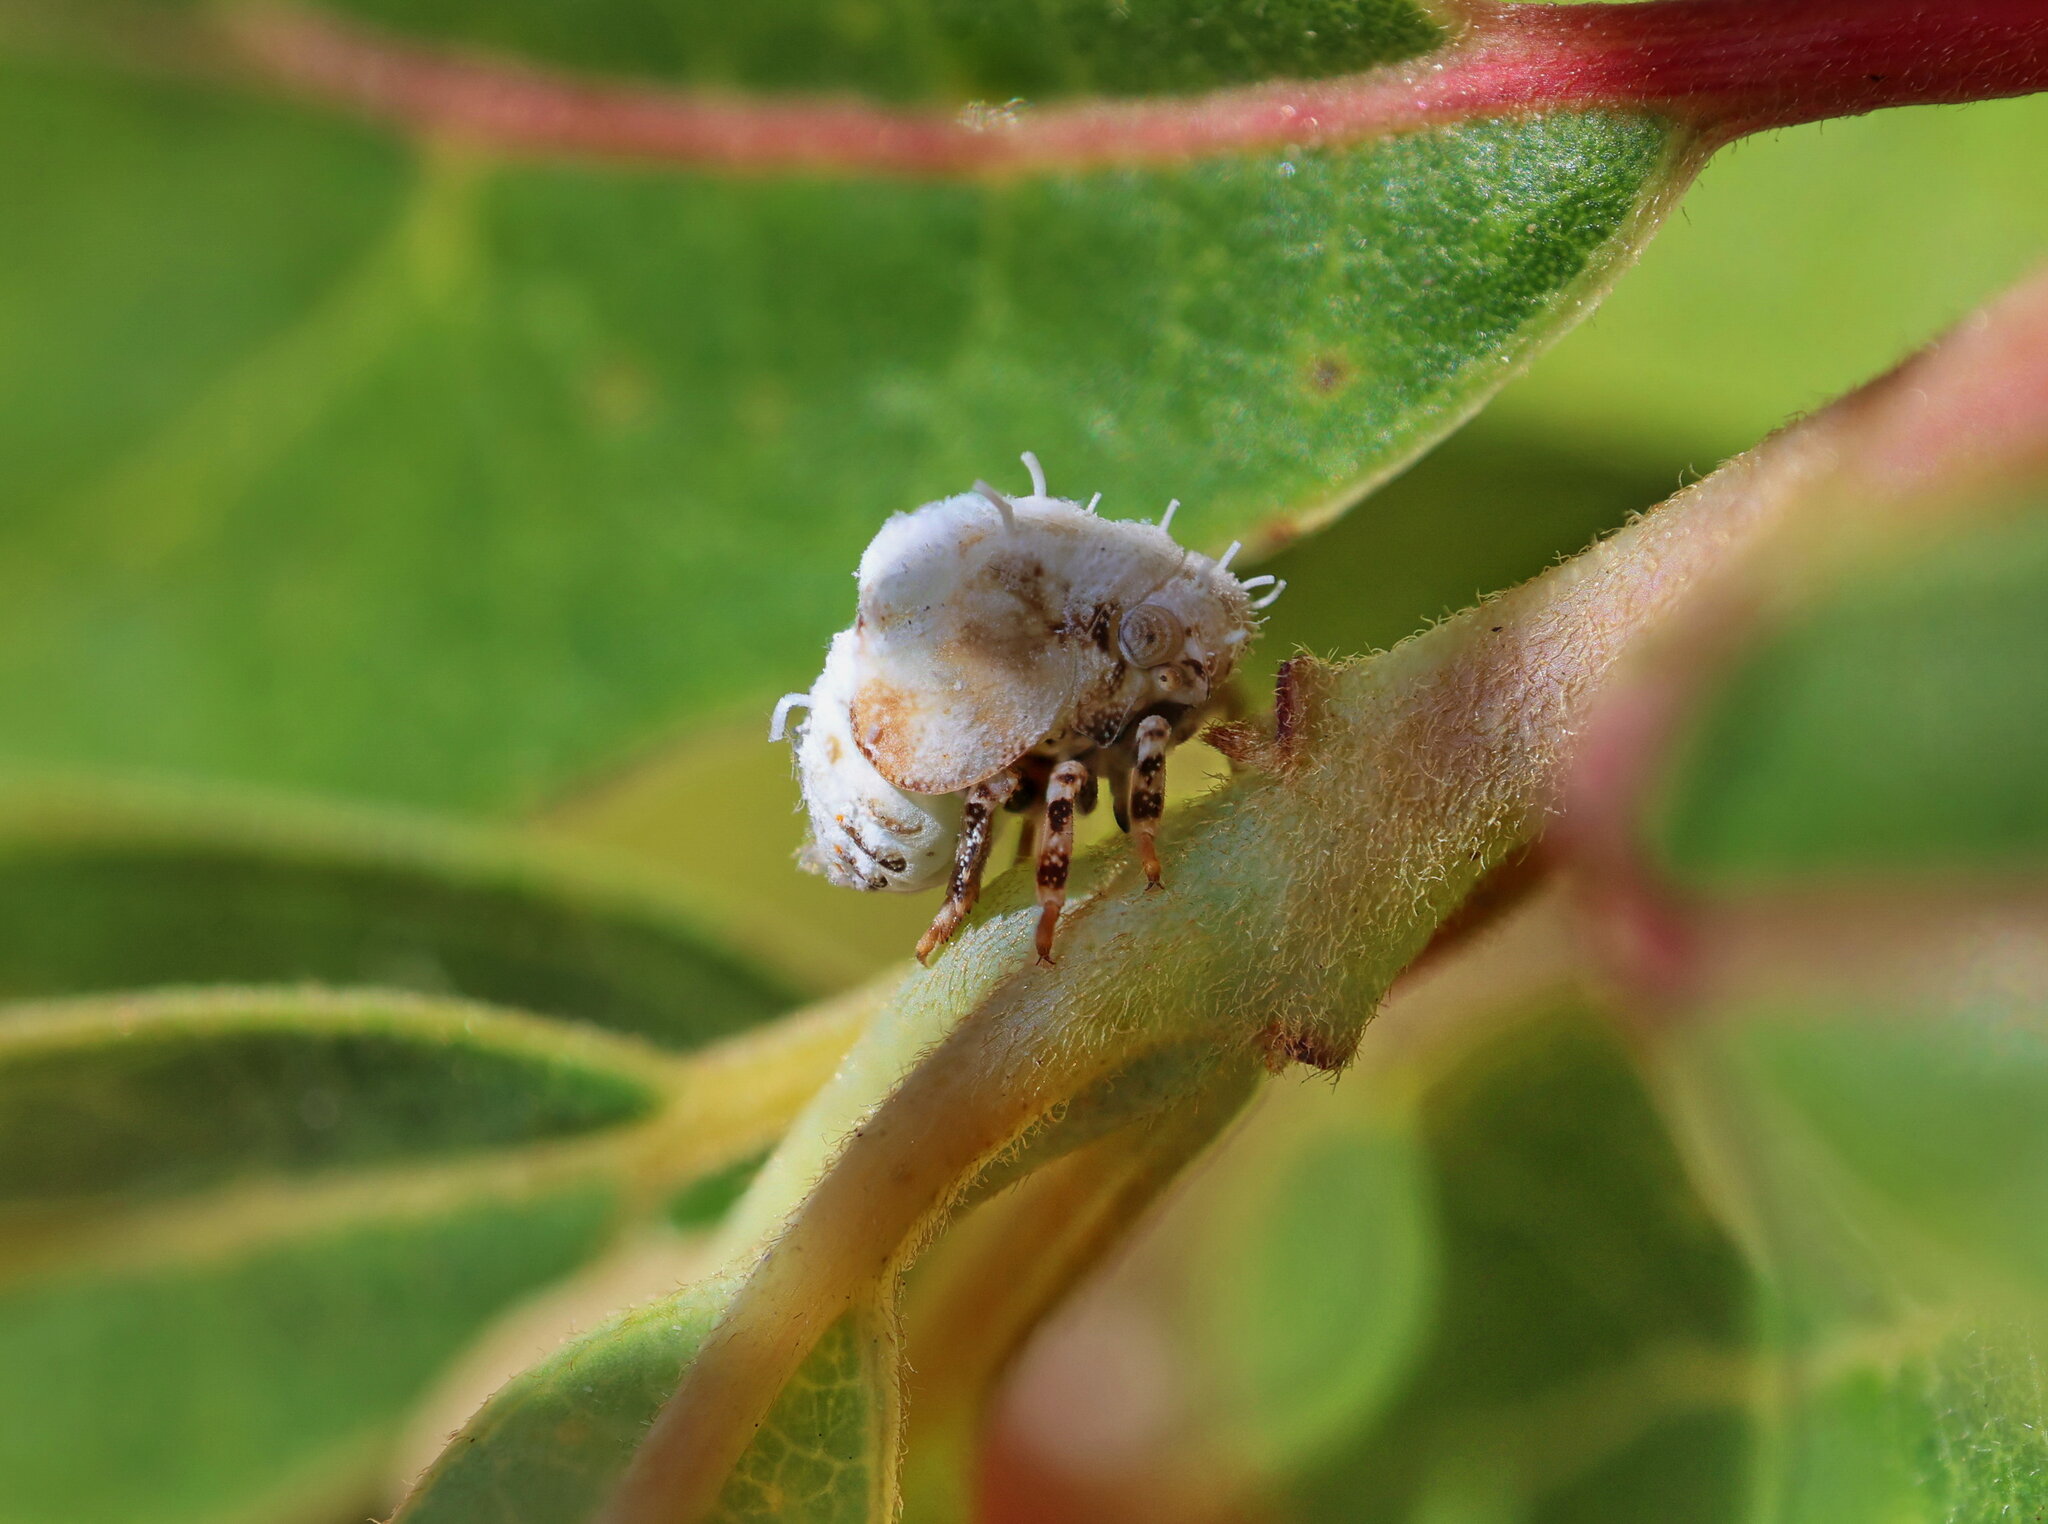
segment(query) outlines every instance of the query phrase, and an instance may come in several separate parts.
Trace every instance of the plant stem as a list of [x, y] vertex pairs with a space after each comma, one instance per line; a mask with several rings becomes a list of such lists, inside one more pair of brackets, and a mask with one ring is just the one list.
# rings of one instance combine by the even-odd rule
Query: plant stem
[[1635, 104], [1660, 106], [1699, 122], [1720, 137], [1897, 106], [1971, 101], [2028, 93], [2048, 87], [2048, 5], [2041, 0], [1658, 0], [1635, 5], [1493, 5], [1473, 14], [1477, 30], [1515, 41], [1500, 53], [1504, 66], [1491, 81], [1475, 68], [1473, 84], [1499, 102], [1535, 105]]
[[1222, 152], [1339, 144], [1479, 117], [1559, 109], [1634, 108], [1674, 115], [1719, 142], [1756, 130], [1901, 105], [1986, 99], [2048, 88], [2048, 5], [2042, 0], [1651, 0], [1631, 5], [1474, 4], [1457, 40], [1414, 64], [1319, 80], [1270, 82], [1193, 96], [1079, 101], [973, 114], [952, 107], [890, 108], [846, 96], [752, 98], [593, 78], [413, 44], [331, 15], [266, 6], [228, 12], [222, 24], [236, 59], [267, 82], [381, 120], [467, 140], [500, 152], [755, 170], [830, 170], [926, 176], [1041, 171], [1107, 163], [1157, 162]]

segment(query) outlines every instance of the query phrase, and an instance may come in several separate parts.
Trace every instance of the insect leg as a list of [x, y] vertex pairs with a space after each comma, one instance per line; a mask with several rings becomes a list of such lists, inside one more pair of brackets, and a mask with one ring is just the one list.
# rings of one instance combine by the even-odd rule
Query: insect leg
[[987, 859], [996, 811], [1017, 787], [1018, 779], [1007, 772], [969, 788], [963, 807], [955, 860], [946, 901], [918, 944], [915, 955], [921, 963], [954, 935], [974, 906], [980, 892], [982, 871]]
[[1072, 760], [1060, 764], [1054, 771], [1046, 789], [1045, 823], [1036, 872], [1038, 899], [1042, 908], [1036, 935], [1036, 949], [1040, 963], [1050, 965], [1055, 928], [1064, 903], [1073, 844], [1075, 803], [1093, 780], [1085, 764]]
[[1142, 721], [1136, 731], [1136, 761], [1132, 771], [1128, 809], [1131, 834], [1151, 889], [1160, 887], [1162, 870], [1153, 840], [1163, 811], [1165, 758], [1171, 739], [1170, 725], [1164, 717], [1155, 714]]

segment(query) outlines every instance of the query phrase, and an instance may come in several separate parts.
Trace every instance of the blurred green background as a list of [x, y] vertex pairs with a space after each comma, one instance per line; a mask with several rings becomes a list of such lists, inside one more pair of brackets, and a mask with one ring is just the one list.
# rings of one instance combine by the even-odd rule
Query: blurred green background
[[[575, 581], [551, 546], [608, 569], [615, 522], [648, 529], [665, 554], [625, 568], [637, 598], [788, 613], [822, 633], [851, 614], [852, 586], [819, 547], [849, 524], [807, 525], [805, 486], [904, 440], [860, 431], [896, 407], [911, 437], [933, 404], [912, 382], [779, 455], [791, 402], [773, 379], [682, 402], [688, 428], [756, 430], [784, 495], [772, 524], [692, 520], [659, 446], [621, 442], [678, 403], [657, 376], [608, 350], [613, 325], [668, 320], [675, 213], [659, 196], [593, 194], [574, 172], [522, 169], [494, 226], [532, 266], [610, 270], [616, 291], [476, 281], [475, 166], [454, 150], [409, 159], [377, 132], [246, 102], [157, 101], [38, 62], [0, 90], [0, 125], [13, 124], [0, 280], [0, 511], [22, 535], [0, 582], [0, 677], [21, 677], [76, 733], [0, 737], [0, 756], [118, 756], [133, 809], [0, 769], [0, 907], [18, 945], [0, 950], [0, 984], [15, 993], [202, 978], [229, 959], [242, 977], [445, 988], [650, 1039], [667, 1062], [900, 961], [933, 908], [927, 898], [848, 895], [795, 871], [801, 823], [787, 749], [764, 739], [770, 706], [815, 676], [815, 658], [744, 641], [648, 654], [603, 606], [554, 628], [523, 589]], [[1154, 1516], [1198, 1518], [1204, 1456], [1284, 1478], [1302, 1519], [1657, 1524], [1736, 1517], [1754, 1414], [1742, 1401], [1757, 1280], [1681, 1159], [1638, 1060], [1577, 993], [1528, 987], [1487, 1026], [1417, 1059], [1389, 1032], [1339, 1091], [1284, 1081], [1126, 1275], [1053, 1331], [1092, 1352], [1166, 1344], [1148, 1379], [1187, 1398], [1157, 1426], [1185, 1497], [1132, 1449], [1102, 1471], [1141, 1478]], [[1769, 134], [1721, 152], [1604, 304], [1461, 431], [1332, 526], [1264, 566], [1289, 580], [1246, 681], [1256, 696], [1286, 654], [1379, 649], [1549, 565], [1876, 372], [2048, 258], [2048, 99], [1905, 111]], [[341, 1480], [246, 1515], [311, 1520], [382, 1467], [391, 1426], [486, 1319], [612, 1246], [604, 1224], [715, 1217], [773, 1133], [767, 1107], [741, 1148], [706, 1145], [694, 1188], [621, 1206], [604, 1170], [486, 1221], [361, 1261], [317, 1247], [284, 1271], [216, 1281], [144, 1258], [133, 1305], [91, 1280], [7, 1283], [0, 1409], [148, 1456], [79, 1518], [147, 1519], [163, 1475], [197, 1457], [229, 1494], [300, 1443]], [[350, 679], [352, 700], [406, 685], [409, 641], [490, 641], [563, 658], [557, 681], [461, 695], [419, 752], [458, 763], [423, 785], [362, 711], [263, 692], [268, 651], [228, 674], [131, 664], [149, 641], [149, 579], [162, 565], [221, 596], [220, 627], [285, 631]], [[356, 616], [318, 576], [258, 578], [228, 549], [193, 568], [181, 510], [219, 508], [374, 363], [388, 386], [337, 427], [360, 450], [313, 455], [271, 492], [366, 503], [367, 543], [286, 521], [281, 564], [389, 555], [427, 586], [452, 557], [479, 557], [484, 600], [405, 600], [374, 681], [348, 670]], [[244, 352], [190, 319], [224, 269], [246, 285], [218, 304], [266, 340], [228, 386], [193, 403], [199, 445], [147, 455], [69, 518], [30, 499], [72, 467], [91, 480], [104, 418], [180, 412], [191, 373]], [[1188, 480], [1086, 484], [1062, 472], [1059, 372], [1034, 352], [1018, 365], [1019, 443], [1044, 450], [1056, 490], [1190, 495], [1190, 523], [1226, 526], [1244, 463], [1191, 459]], [[191, 801], [198, 756], [256, 754], [280, 714], [312, 714], [260, 776], [314, 778], [343, 751], [368, 798]], [[205, 1044], [164, 1081], [173, 1115], [210, 1082], [264, 1101], [306, 1078]], [[286, 1154], [318, 1150], [357, 1072], [352, 1046], [300, 1055], [316, 1106], [283, 1116]], [[327, 177], [253, 263], [219, 258], [217, 224], [295, 186], [305, 154]], [[768, 192], [768, 233], [839, 216], [851, 241], [884, 217], [856, 186]], [[730, 583], [662, 587], [662, 570], [779, 532], [806, 555], [801, 587], [756, 554]], [[99, 1458], [58, 1454], [24, 1418], [0, 1481], [46, 1469], [52, 1496], [88, 1497]], [[103, 1432], [105, 1370], [190, 1373], [183, 1438], [146, 1391]], [[506, 353], [402, 342], [489, 299], [514, 307]], [[1582, 1454], [1539, 1476], [1540, 1509], [1485, 1469], [1584, 1429]], [[120, 144], [118, 198], [67, 197], [67, 167], [102, 134]], [[214, 750], [205, 698], [237, 683], [276, 704]], [[155, 133], [166, 120], [221, 142], [214, 173], [186, 179]], [[1004, 1518], [1053, 1518], [1032, 1504], [1057, 1445], [1023, 1460]], [[713, 216], [686, 229], [707, 267], [747, 268]], [[478, 403], [499, 364], [540, 374], [507, 414]], [[71, 610], [63, 571], [108, 549], [115, 574]], [[903, 313], [862, 306], [835, 362], [858, 374], [864, 339]], [[911, 227], [974, 244], [961, 209], [937, 193]], [[134, 698], [113, 714], [68, 704], [74, 672]], [[132, 1108], [84, 1089], [77, 1120], [20, 1124], [39, 1137]], [[1194, 746], [1175, 755], [1174, 787], [1205, 788], [1223, 764]], [[75, 389], [111, 374], [125, 387], [75, 430]], [[248, 1340], [264, 1286], [312, 1288]], [[324, 1424], [310, 1427], [260, 1385], [283, 1370]], [[1082, 1410], [1054, 1355], [1036, 1411]], [[649, 1290], [646, 1278], [576, 1305], [572, 1324]], [[386, 1059], [401, 1120], [434, 1112]], [[0, 1245], [0, 1268], [45, 1275], [28, 1240]], [[160, 524], [122, 521], [125, 491], [168, 505]], [[933, 490], [1015, 465], [955, 458]], [[1950, 1431], [1886, 1409], [1878, 1417], [1924, 1445]], [[407, 1327], [388, 1311], [421, 1291], [447, 1296]], [[99, 301], [101, 276], [150, 300], [119, 311]], [[377, 1189], [349, 1229], [384, 1243]], [[1030, 312], [1003, 314], [990, 350], [1031, 331]], [[562, 1075], [537, 1059], [523, 1082], [545, 1099]], [[1147, 1517], [1112, 1488], [1094, 1518]], [[610, 761], [563, 788], [565, 754]], [[921, 246], [904, 295], [951, 249]], [[311, 1018], [289, 1000], [265, 1018], [293, 1031]], [[557, 480], [567, 459], [595, 461], [600, 480]], [[746, 330], [711, 336], [744, 371]], [[1192, 427], [1168, 384], [1157, 418]], [[1914, 1399], [1953, 1404], [1941, 1374]], [[228, 606], [260, 583], [266, 607]]]

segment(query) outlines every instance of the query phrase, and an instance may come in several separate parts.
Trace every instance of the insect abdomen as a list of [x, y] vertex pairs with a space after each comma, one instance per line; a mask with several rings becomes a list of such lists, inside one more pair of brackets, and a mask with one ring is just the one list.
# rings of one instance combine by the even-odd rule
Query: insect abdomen
[[958, 833], [959, 801], [955, 796], [909, 796], [889, 783], [853, 742], [848, 709], [850, 650], [846, 634], [835, 639], [824, 670], [810, 697], [811, 711], [798, 733], [797, 759], [813, 835], [799, 861], [841, 887], [907, 892], [930, 888], [945, 881]]

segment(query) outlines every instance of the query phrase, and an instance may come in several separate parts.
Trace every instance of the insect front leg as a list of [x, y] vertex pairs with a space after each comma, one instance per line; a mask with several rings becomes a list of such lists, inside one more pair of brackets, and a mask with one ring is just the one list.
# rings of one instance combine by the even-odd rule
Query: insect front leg
[[1171, 727], [1165, 718], [1156, 714], [1140, 722], [1135, 735], [1136, 758], [1130, 777], [1128, 810], [1130, 831], [1151, 890], [1161, 887], [1162, 868], [1155, 846], [1156, 831], [1163, 811], [1165, 757], [1171, 742]]
[[920, 963], [955, 934], [978, 900], [982, 874], [988, 855], [996, 813], [1019, 785], [1015, 775], [1007, 771], [970, 788], [964, 801], [954, 864], [946, 901], [917, 945], [915, 955]]
[[1035, 942], [1039, 963], [1052, 965], [1051, 953], [1058, 918], [1064, 903], [1074, 837], [1074, 816], [1078, 799], [1090, 790], [1092, 778], [1086, 765], [1072, 760], [1061, 763], [1053, 772], [1046, 791], [1044, 827], [1036, 871], [1037, 890], [1041, 911]]

